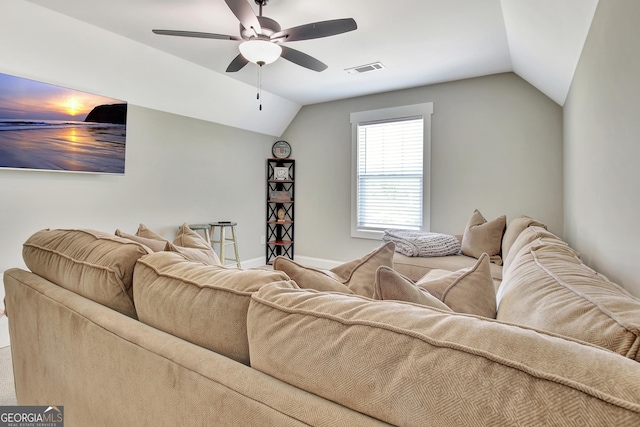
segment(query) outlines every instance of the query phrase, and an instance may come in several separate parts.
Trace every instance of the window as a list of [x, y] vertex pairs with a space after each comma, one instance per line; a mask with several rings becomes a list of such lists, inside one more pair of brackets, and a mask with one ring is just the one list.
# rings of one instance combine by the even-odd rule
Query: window
[[416, 230], [428, 229], [430, 142], [430, 121], [433, 108], [432, 103], [354, 113], [351, 114], [353, 147], [352, 156], [352, 219], [351, 236], [376, 239], [381, 238], [383, 230], [393, 228]]

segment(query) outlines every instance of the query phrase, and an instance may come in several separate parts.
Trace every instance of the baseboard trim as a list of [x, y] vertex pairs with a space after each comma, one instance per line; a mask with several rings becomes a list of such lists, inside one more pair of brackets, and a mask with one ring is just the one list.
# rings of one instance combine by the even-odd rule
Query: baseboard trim
[[[264, 257], [257, 257], [259, 258], [255, 258], [246, 260], [242, 260], [240, 261], [241, 263], [242, 269], [263, 267], [266, 265]], [[228, 261], [227, 262], [226, 267], [234, 268], [236, 266], [235, 262], [226, 260]]]

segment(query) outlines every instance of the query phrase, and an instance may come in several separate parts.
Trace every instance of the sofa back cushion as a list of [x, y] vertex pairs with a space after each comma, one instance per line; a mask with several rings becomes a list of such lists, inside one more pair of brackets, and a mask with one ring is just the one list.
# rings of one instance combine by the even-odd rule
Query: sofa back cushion
[[640, 362], [640, 299], [635, 298], [622, 288], [583, 264], [575, 251], [557, 238], [546, 237], [531, 240], [529, 235], [523, 237], [530, 242], [522, 247], [504, 272], [504, 278], [498, 293], [498, 320], [520, 324], [585, 341], [610, 350]]
[[[524, 248], [525, 252], [535, 241], [536, 246], [542, 243], [547, 243], [562, 246], [569, 248], [568, 244], [546, 229], [546, 226], [541, 226], [531, 225], [523, 230], [517, 237], [510, 247], [507, 255], [504, 259], [503, 266], [503, 277], [510, 265], [513, 261]], [[579, 259], [579, 254], [571, 248], [571, 249]]]
[[267, 283], [283, 281], [288, 287], [297, 287], [284, 273], [270, 270], [240, 270], [208, 265], [188, 260], [181, 254], [174, 252], [157, 252], [140, 259], [135, 267], [134, 276], [134, 296], [139, 318], [144, 323], [245, 364], [249, 366], [249, 354], [246, 327], [246, 317], [251, 294]]
[[503, 261], [506, 259], [512, 246], [522, 231], [531, 226], [538, 226], [547, 229], [547, 226], [527, 216], [523, 216], [513, 219], [508, 225], [502, 239], [502, 245], [501, 249]]
[[23, 258], [28, 268], [34, 273], [62, 287], [113, 309], [133, 318], [137, 318], [133, 297], [132, 281], [135, 263], [141, 257], [151, 252], [147, 247], [135, 242], [103, 232], [91, 230], [47, 230], [35, 232], [23, 245]]
[[402, 302], [372, 300], [355, 295], [319, 292], [306, 289], [295, 289], [275, 283], [263, 287], [253, 295], [248, 314], [248, 329], [252, 367], [293, 385], [350, 408], [395, 425], [552, 425], [571, 424], [570, 420], [583, 419], [594, 425], [629, 425], [640, 422], [640, 365], [634, 362], [599, 348], [536, 331], [475, 316], [448, 313]]

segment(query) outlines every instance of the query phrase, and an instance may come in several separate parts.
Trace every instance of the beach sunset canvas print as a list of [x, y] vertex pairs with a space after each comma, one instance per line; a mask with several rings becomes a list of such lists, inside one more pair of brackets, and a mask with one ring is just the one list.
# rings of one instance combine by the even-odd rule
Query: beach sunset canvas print
[[127, 102], [4, 74], [0, 74], [0, 168], [124, 174], [125, 158]]

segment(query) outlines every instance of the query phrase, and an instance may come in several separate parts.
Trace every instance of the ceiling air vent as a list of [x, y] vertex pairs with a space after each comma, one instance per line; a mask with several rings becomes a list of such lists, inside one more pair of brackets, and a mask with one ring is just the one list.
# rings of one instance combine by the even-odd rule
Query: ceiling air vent
[[384, 69], [386, 68], [381, 62], [374, 62], [376, 63], [367, 64], [354, 67], [346, 69], [344, 70], [349, 74], [360, 74], [377, 71]]

